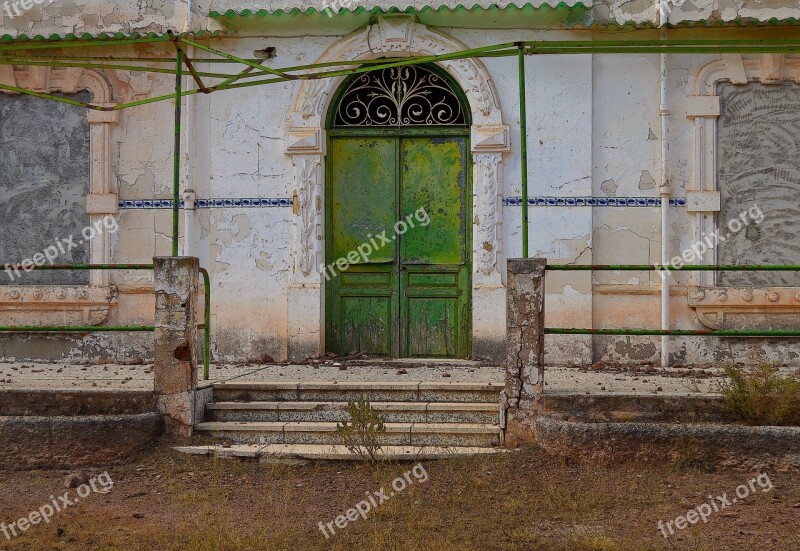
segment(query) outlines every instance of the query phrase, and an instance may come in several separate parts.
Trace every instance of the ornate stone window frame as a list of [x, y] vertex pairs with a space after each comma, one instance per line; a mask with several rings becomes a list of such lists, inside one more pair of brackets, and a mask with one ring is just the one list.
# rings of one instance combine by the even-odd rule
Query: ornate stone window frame
[[[291, 312], [300, 307], [304, 308], [305, 316], [311, 318], [308, 308], [318, 309], [322, 320], [322, 281], [317, 267], [323, 262], [324, 224], [323, 186], [325, 149], [325, 122], [330, 103], [345, 77], [305, 81], [301, 84], [291, 111], [287, 114], [286, 151], [294, 166], [293, 269], [289, 292], [290, 310], [289, 326], [290, 340], [319, 332], [319, 328], [310, 327], [299, 317], [293, 320]], [[471, 113], [471, 146], [474, 178], [473, 263], [473, 297], [483, 289], [502, 288], [502, 279], [497, 267], [502, 247], [502, 154], [510, 150], [509, 126], [504, 125], [497, 92], [488, 71], [479, 60], [461, 59], [441, 62], [439, 66], [449, 73], [466, 95]], [[374, 59], [387, 55], [402, 56], [443, 54], [468, 49], [463, 43], [418, 23], [412, 14], [393, 14], [378, 17], [377, 22], [354, 32], [331, 46], [315, 63]], [[312, 352], [314, 347], [309, 342], [301, 346], [303, 353]], [[313, 289], [317, 299], [310, 297], [308, 289]], [[319, 333], [320, 348], [325, 337]], [[290, 357], [294, 353], [290, 342]]]
[[[695, 78], [692, 95], [687, 96], [687, 117], [694, 119], [695, 131], [694, 175], [692, 189], [687, 190], [687, 211], [694, 214], [694, 239], [700, 243], [717, 230], [716, 214], [720, 209], [720, 194], [717, 177], [717, 122], [720, 115], [720, 99], [716, 92], [718, 84], [724, 82], [739, 84], [755, 83], [768, 84], [779, 84], [787, 81], [800, 83], [800, 59], [787, 57], [782, 54], [764, 54], [746, 59], [740, 54], [729, 54], [703, 67]], [[755, 288], [717, 287], [715, 272], [700, 272], [694, 274], [688, 293], [689, 305], [695, 309], [701, 322], [710, 328], [723, 328], [725, 313], [800, 313], [800, 287]], [[718, 249], [713, 248], [703, 254], [699, 264], [717, 264]]]
[[[5, 324], [99, 324], [105, 320], [115, 298], [108, 271], [90, 271], [89, 285], [12, 285], [0, 287], [0, 308]], [[86, 198], [86, 208], [90, 225], [103, 220], [103, 216], [118, 214], [118, 193], [112, 184], [110, 145], [111, 125], [119, 123], [118, 112], [104, 112], [88, 110], [87, 115], [90, 131], [89, 194]], [[111, 87], [100, 73], [88, 69], [15, 66], [0, 66], [0, 83], [46, 93], [58, 92], [71, 93], [86, 91], [91, 93], [93, 103], [113, 107]], [[91, 241], [89, 252], [90, 263], [109, 263], [111, 256], [111, 240], [107, 231]]]

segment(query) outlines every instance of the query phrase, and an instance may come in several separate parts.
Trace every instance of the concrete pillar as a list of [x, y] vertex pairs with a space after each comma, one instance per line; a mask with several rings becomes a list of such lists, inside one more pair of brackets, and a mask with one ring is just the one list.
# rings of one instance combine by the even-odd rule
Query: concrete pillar
[[199, 259], [194, 257], [155, 257], [154, 261], [155, 313], [155, 390], [159, 409], [164, 416], [166, 432], [179, 436], [191, 437], [195, 414], [194, 402], [197, 379], [196, 322]]
[[544, 383], [544, 311], [546, 259], [538, 258], [523, 259], [507, 259], [506, 369], [506, 384], [502, 397], [503, 422], [505, 430], [505, 441], [508, 446], [534, 440], [534, 421], [542, 406]]

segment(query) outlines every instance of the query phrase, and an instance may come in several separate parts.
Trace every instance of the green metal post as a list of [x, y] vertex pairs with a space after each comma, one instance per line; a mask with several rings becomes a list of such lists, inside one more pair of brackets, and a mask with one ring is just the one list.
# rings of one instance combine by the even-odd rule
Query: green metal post
[[527, 136], [526, 89], [525, 58], [525, 51], [523, 43], [518, 43], [518, 49], [519, 97], [520, 107], [520, 138], [521, 160], [521, 213], [522, 235], [522, 257], [527, 259], [529, 255], [528, 248], [528, 177], [527, 142]]
[[130, 332], [150, 332], [155, 331], [155, 326], [0, 326], [0, 332]]
[[199, 269], [204, 281], [204, 359], [203, 357], [204, 365], [203, 373], [205, 381], [209, 379], [210, 365], [210, 316], [211, 300], [210, 279], [208, 271], [202, 267]]
[[778, 264], [756, 265], [691, 265], [687, 264], [679, 266], [675, 265], [649, 264], [619, 265], [576, 265], [550, 264], [545, 268], [549, 271], [658, 271], [662, 270], [671, 271], [788, 271], [800, 271], [800, 264], [792, 264], [782, 265]]
[[179, 225], [180, 203], [180, 165], [181, 143], [181, 114], [182, 92], [182, 75], [183, 51], [178, 48], [176, 59], [175, 106], [174, 147], [173, 186], [172, 231], [172, 256], [179, 256]]
[[572, 328], [544, 328], [545, 334], [558, 335], [605, 335], [628, 336], [707, 336], [730, 337], [776, 337], [783, 338], [800, 337], [800, 331], [796, 330], [696, 330], [689, 329], [685, 330], [631, 329], [616, 329], [602, 328], [594, 329]]

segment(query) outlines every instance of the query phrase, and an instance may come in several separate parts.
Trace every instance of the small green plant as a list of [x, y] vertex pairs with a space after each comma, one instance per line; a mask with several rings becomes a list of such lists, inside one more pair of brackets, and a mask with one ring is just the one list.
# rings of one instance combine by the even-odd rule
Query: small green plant
[[348, 401], [347, 411], [352, 421], [345, 421], [341, 423], [337, 423], [336, 432], [348, 450], [365, 460], [376, 461], [378, 452], [381, 448], [379, 441], [379, 435], [386, 432], [383, 416], [371, 406], [368, 398], [363, 397], [356, 401]]
[[777, 368], [769, 364], [762, 364], [749, 372], [737, 367], [726, 367], [725, 370], [728, 380], [720, 383], [720, 390], [727, 406], [735, 420], [752, 425], [785, 426], [800, 425], [800, 380], [792, 376], [781, 376]]

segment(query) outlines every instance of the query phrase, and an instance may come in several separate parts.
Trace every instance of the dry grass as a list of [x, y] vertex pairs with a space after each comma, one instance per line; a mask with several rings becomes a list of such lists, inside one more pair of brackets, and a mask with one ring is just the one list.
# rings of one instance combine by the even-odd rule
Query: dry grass
[[727, 406], [736, 420], [750, 425], [773, 426], [800, 426], [800, 379], [793, 376], [781, 376], [777, 368], [768, 364], [762, 364], [748, 371], [734, 367], [727, 367], [725, 370], [728, 380], [719, 384]]
[[[693, 525], [668, 541], [659, 535], [655, 523], [676, 517], [713, 494], [730, 491], [750, 478], [749, 473], [709, 473], [696, 469], [624, 465], [599, 467], [568, 464], [533, 448], [500, 455], [423, 463], [430, 478], [424, 483], [417, 482], [327, 540], [317, 528], [356, 504], [367, 492], [390, 487], [391, 481], [412, 467], [414, 463], [317, 463], [305, 465], [262, 464], [182, 456], [164, 448], [136, 464], [108, 469], [116, 484], [111, 494], [90, 496], [84, 503], [59, 515], [48, 525], [38, 525], [10, 543], [0, 536], [0, 550], [208, 551], [349, 549], [388, 550], [457, 550], [640, 551], [666, 549], [698, 550], [727, 549], [758, 545], [758, 549], [800, 550], [800, 475], [770, 473], [774, 488], [769, 494], [756, 494], [732, 510], [735, 516], [716, 515], [706, 524]], [[4, 473], [0, 480], [0, 521], [9, 522], [44, 503], [49, 495], [63, 490], [63, 473], [41, 471], [32, 473]]]

